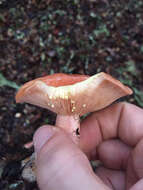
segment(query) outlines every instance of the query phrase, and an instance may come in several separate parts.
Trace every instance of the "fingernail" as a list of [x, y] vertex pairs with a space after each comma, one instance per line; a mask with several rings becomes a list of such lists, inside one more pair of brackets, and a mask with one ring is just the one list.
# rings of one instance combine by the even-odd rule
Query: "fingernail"
[[36, 153], [39, 152], [43, 145], [54, 135], [55, 131], [54, 127], [49, 125], [45, 125], [45, 126], [40, 127], [36, 132], [34, 135], [33, 139], [34, 147]]

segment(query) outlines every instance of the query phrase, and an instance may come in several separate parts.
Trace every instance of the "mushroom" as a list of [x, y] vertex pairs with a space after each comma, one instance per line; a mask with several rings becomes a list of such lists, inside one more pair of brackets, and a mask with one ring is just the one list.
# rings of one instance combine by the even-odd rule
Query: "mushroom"
[[119, 98], [128, 95], [132, 94], [132, 90], [108, 74], [101, 72], [101, 73], [94, 75], [90, 77], [86, 75], [76, 75], [78, 74], [69, 75], [61, 73], [50, 75], [44, 77], [38, 78], [29, 82], [28, 82], [21, 87], [16, 96], [16, 102], [19, 103], [25, 102], [39, 106], [50, 110], [56, 113], [58, 116], [56, 120], [56, 126], [63, 128], [65, 131], [74, 135], [77, 142], [78, 142], [77, 137], [77, 132], [80, 128], [79, 117], [87, 113], [99, 110], [104, 108], [112, 103]]

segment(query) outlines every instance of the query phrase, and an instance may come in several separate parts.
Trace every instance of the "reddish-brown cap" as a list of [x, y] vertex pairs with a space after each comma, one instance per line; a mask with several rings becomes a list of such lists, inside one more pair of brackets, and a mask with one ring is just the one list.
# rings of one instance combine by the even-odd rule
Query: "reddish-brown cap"
[[116, 100], [121, 97], [132, 94], [132, 90], [128, 87], [124, 85], [119, 81], [107, 74], [102, 72], [102, 73], [97, 74], [90, 77], [85, 75], [69, 75], [60, 73], [39, 78], [31, 81], [23, 85], [18, 92], [16, 96], [16, 102], [25, 102], [36, 105], [41, 107], [46, 108], [58, 114], [65, 115], [82, 115], [86, 113], [96, 111], [101, 109], [109, 105]]

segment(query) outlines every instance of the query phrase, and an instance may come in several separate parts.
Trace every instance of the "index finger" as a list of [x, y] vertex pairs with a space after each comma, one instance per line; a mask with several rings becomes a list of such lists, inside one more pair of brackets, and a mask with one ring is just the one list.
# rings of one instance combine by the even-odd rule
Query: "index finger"
[[81, 131], [80, 133], [81, 137], [80, 146], [84, 152], [89, 153], [96, 149], [97, 146], [103, 141], [110, 139], [118, 138], [122, 140], [125, 143], [130, 146], [135, 146], [143, 136], [143, 109], [140, 108], [132, 104], [126, 103], [118, 103], [112, 105], [108, 107], [103, 110], [96, 112], [91, 115], [84, 120], [81, 125]]

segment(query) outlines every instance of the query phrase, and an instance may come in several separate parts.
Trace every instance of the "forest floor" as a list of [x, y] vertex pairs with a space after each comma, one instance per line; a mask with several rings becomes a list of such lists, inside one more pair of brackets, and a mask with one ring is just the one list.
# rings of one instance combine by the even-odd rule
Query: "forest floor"
[[21, 161], [33, 153], [33, 149], [26, 150], [23, 145], [31, 140], [35, 130], [40, 126], [46, 123], [50, 124], [54, 124], [55, 119], [55, 115], [51, 112], [38, 107], [26, 104], [16, 104], [15, 99], [16, 92], [21, 85], [28, 81], [38, 77], [60, 72], [69, 73], [76, 73], [92, 75], [102, 71], [107, 72], [132, 88], [134, 92], [132, 96], [122, 99], [142, 107], [143, 107], [143, 0], [137, 0], [66, 0], [62, 1], [58, 0], [0, 0], [0, 189], [9, 190], [15, 190], [19, 189], [26, 190], [37, 190], [36, 182], [31, 183], [23, 179], [21, 175]]

